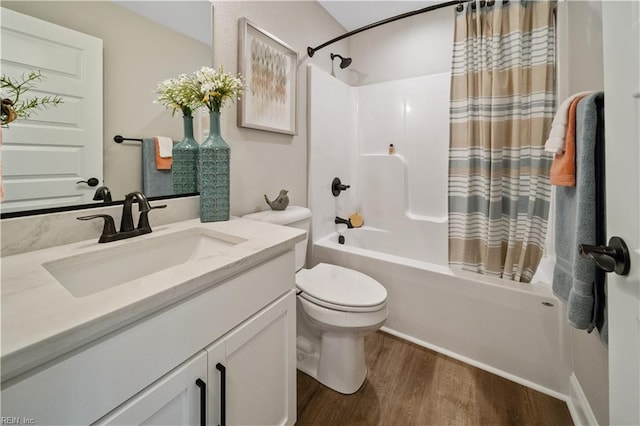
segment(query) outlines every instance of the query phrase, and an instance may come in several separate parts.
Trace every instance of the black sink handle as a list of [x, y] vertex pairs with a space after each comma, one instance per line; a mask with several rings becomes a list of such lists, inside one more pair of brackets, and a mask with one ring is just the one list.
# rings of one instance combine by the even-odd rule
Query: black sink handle
[[109, 237], [110, 238], [117, 234], [116, 230], [114, 220], [112, 216], [105, 214], [96, 214], [92, 215], [77, 217], [78, 220], [89, 220], [103, 218], [104, 222], [103, 230], [98, 243], [104, 243], [109, 241]]

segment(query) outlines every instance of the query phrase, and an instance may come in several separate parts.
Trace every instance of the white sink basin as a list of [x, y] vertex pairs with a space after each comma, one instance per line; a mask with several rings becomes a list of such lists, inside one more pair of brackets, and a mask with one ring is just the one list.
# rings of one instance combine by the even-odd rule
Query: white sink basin
[[45, 263], [42, 266], [67, 290], [75, 297], [85, 297], [139, 278], [194, 260], [216, 255], [223, 249], [246, 241], [245, 239], [201, 228], [192, 228], [186, 230], [164, 235], [142, 239], [133, 238], [120, 245], [112, 247], [106, 246], [103, 250], [77, 255]]

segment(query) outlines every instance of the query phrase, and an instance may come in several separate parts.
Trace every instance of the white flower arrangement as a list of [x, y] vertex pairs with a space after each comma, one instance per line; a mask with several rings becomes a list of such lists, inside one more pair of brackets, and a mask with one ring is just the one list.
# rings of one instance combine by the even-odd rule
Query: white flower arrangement
[[223, 72], [222, 65], [217, 71], [210, 67], [204, 67], [190, 75], [182, 74], [175, 78], [161, 81], [154, 93], [160, 95], [153, 101], [171, 109], [174, 114], [179, 108], [185, 116], [191, 116], [193, 110], [205, 106], [212, 112], [220, 112], [226, 99], [231, 99], [241, 93], [244, 87], [241, 76]]
[[181, 110], [184, 116], [192, 116], [192, 111], [202, 106], [202, 98], [199, 86], [192, 76], [186, 74], [182, 74], [177, 77], [165, 80], [159, 83], [154, 93], [159, 95], [153, 102], [160, 104], [172, 110], [172, 116], [177, 110]]
[[219, 112], [224, 105], [226, 99], [233, 99], [234, 96], [240, 95], [244, 88], [241, 75], [235, 76], [229, 73], [225, 73], [221, 65], [217, 71], [210, 67], [203, 67], [195, 73], [195, 77], [200, 87], [200, 91], [203, 96], [202, 101], [205, 106], [212, 112]]

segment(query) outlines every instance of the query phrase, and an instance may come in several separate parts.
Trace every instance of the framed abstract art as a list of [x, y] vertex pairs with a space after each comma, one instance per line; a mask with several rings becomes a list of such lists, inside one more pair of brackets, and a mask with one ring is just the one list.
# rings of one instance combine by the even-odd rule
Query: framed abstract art
[[245, 80], [246, 89], [238, 102], [238, 126], [292, 135], [297, 134], [297, 70], [298, 54], [289, 46], [271, 34], [260, 28], [245, 18], [240, 18], [239, 24], [238, 70]]

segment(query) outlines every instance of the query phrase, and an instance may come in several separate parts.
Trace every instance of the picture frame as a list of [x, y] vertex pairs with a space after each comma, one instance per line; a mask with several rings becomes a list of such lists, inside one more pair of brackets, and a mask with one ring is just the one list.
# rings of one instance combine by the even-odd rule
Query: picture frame
[[238, 22], [239, 33], [238, 42], [238, 69], [245, 81], [245, 90], [238, 101], [238, 126], [242, 127], [292, 135], [297, 135], [297, 90], [298, 78], [297, 73], [298, 53], [285, 43], [245, 18], [240, 18]]

